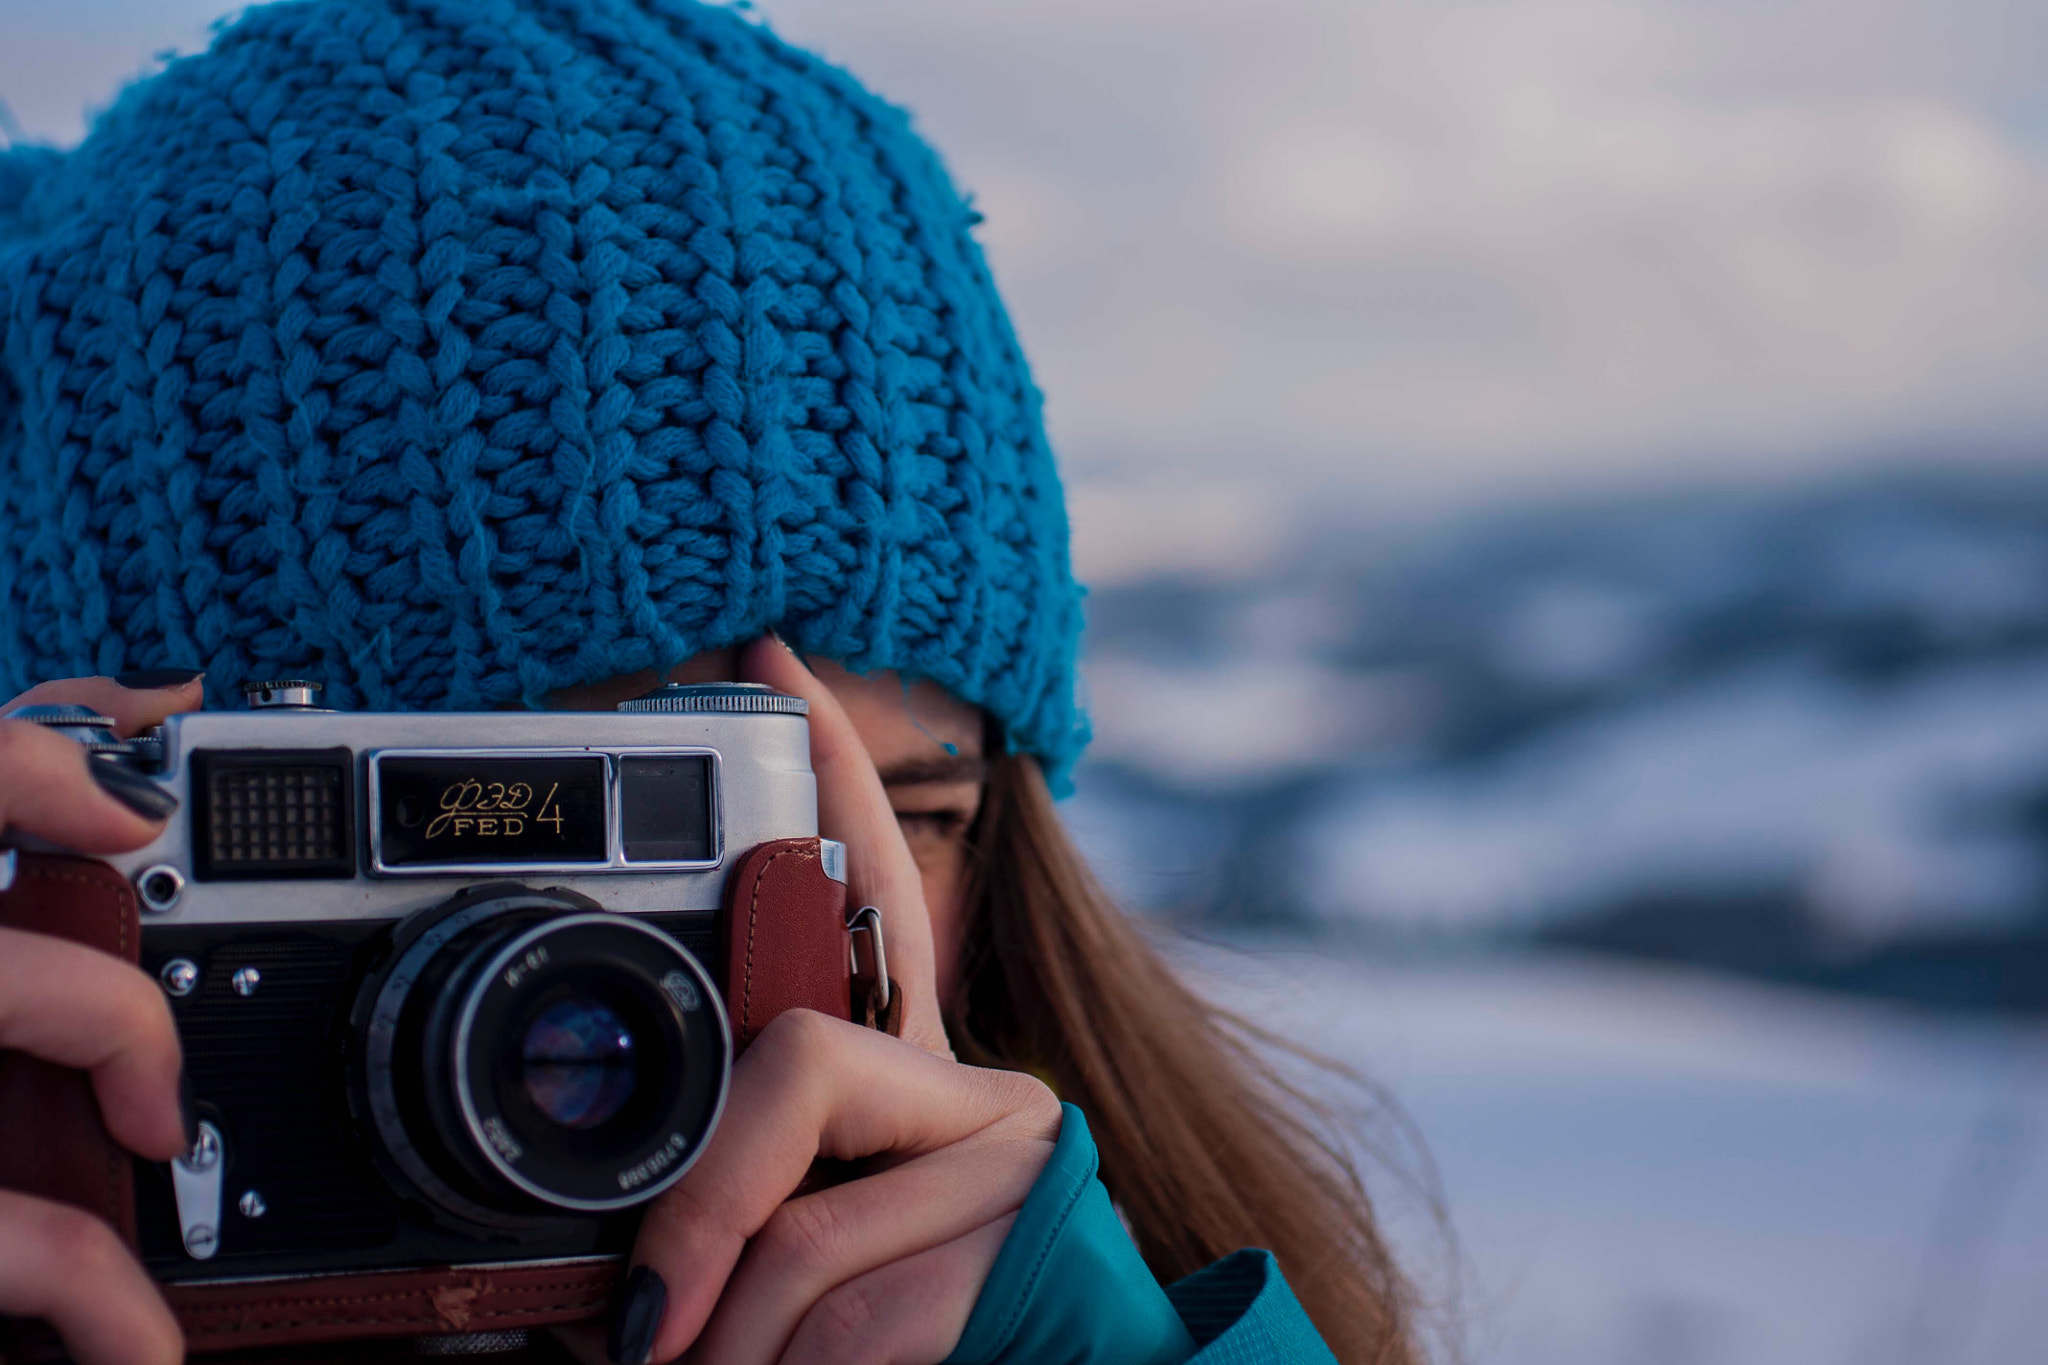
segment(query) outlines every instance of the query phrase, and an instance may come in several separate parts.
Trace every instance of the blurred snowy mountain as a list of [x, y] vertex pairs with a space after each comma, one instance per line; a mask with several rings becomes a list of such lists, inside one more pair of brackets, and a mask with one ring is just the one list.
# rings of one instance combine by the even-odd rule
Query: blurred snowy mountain
[[1111, 886], [1139, 908], [1182, 917], [1289, 922], [1385, 935], [1516, 937], [1702, 963], [1774, 977], [1936, 1002], [2011, 1007], [2048, 1005], [2048, 479], [1931, 476], [1821, 488], [1521, 510], [1408, 533], [1329, 524], [1301, 529], [1284, 561], [1235, 581], [1226, 572], [1111, 586], [1091, 595], [1086, 680], [1099, 735], [1069, 817]]

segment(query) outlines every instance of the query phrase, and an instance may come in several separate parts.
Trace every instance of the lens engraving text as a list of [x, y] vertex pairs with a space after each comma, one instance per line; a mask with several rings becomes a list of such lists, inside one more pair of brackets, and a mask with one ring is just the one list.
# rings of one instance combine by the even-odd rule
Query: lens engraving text
[[539, 945], [528, 950], [521, 959], [509, 966], [502, 974], [502, 980], [507, 988], [516, 988], [525, 976], [549, 960], [549, 951], [545, 945]]
[[688, 1145], [682, 1134], [672, 1132], [662, 1147], [649, 1157], [631, 1167], [619, 1171], [616, 1176], [621, 1190], [632, 1190], [654, 1178], [674, 1163]]
[[509, 1162], [516, 1161], [523, 1156], [523, 1148], [514, 1137], [508, 1127], [499, 1116], [491, 1116], [485, 1120], [483, 1126], [487, 1138], [503, 1159]]

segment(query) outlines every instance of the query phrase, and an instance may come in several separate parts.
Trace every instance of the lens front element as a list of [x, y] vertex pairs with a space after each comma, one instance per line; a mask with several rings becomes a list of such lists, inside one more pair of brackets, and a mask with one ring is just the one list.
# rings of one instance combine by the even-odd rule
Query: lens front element
[[617, 1012], [587, 995], [573, 992], [540, 1009], [526, 1030], [522, 1055], [526, 1096], [543, 1116], [566, 1128], [582, 1130], [599, 1126], [616, 1115], [634, 1092], [639, 1073], [633, 1035]]

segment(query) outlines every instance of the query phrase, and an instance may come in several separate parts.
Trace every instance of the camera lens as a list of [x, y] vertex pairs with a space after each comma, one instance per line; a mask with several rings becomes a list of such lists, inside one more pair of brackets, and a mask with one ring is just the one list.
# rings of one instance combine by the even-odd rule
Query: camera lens
[[509, 1218], [617, 1211], [646, 1201], [679, 1178], [707, 1139], [722, 1106], [730, 1071], [730, 1035], [716, 988], [698, 961], [673, 938], [631, 916], [606, 912], [579, 894], [501, 883], [473, 889], [399, 927], [390, 964], [366, 983], [358, 1010], [360, 1099], [388, 1157], [410, 1184], [433, 1203], [465, 1220], [503, 1226]]
[[543, 1116], [567, 1129], [590, 1129], [616, 1116], [634, 1092], [638, 1071], [633, 1034], [617, 1013], [602, 1003], [579, 993], [560, 998], [539, 1011], [526, 1029], [522, 1052], [525, 1094]]

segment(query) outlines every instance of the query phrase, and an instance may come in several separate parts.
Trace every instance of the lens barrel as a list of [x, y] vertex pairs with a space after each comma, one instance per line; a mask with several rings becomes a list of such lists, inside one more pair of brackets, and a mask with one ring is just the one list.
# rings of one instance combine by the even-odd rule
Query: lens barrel
[[643, 1203], [676, 1181], [703, 1147], [721, 1111], [730, 1075], [731, 1037], [714, 982], [690, 953], [662, 931], [570, 892], [499, 884], [474, 888], [400, 926], [389, 967], [366, 982], [357, 1012], [358, 1098], [385, 1151], [410, 1184], [442, 1209], [468, 1221], [500, 1225], [526, 1217], [610, 1213]]

